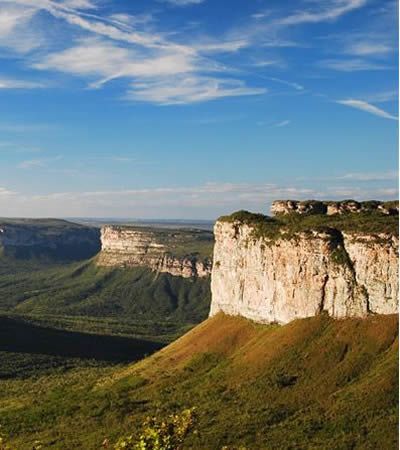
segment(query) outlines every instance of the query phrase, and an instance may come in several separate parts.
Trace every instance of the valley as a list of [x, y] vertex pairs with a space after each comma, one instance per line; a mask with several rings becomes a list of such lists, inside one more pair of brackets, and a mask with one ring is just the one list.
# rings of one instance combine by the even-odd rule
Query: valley
[[[46, 240], [23, 240], [24, 251], [8, 251], [6, 240], [0, 260], [0, 433], [12, 450], [130, 448], [118, 446], [117, 442], [138, 442], [149, 416], [164, 423], [172, 413], [182, 417], [190, 410], [190, 424], [182, 448], [219, 450], [312, 448], [363, 449], [393, 449], [397, 447], [398, 393], [398, 332], [397, 215], [377, 211], [343, 212], [327, 215], [296, 203], [297, 210], [271, 217], [242, 211], [220, 218], [215, 225], [215, 238], [206, 230], [158, 228], [116, 225], [104, 226], [98, 234], [99, 252], [62, 260], [46, 251]], [[204, 273], [196, 268], [199, 263], [208, 269]]]

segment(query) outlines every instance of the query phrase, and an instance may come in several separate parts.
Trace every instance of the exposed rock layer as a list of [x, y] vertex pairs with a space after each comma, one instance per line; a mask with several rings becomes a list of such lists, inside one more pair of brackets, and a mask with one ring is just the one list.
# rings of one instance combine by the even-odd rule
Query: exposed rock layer
[[292, 320], [317, 315], [323, 311], [336, 318], [351, 316], [363, 317], [369, 313], [398, 313], [398, 238], [388, 234], [369, 235], [347, 234], [334, 230], [323, 232], [313, 231], [298, 233], [290, 237], [281, 236], [273, 240], [255, 236], [253, 225], [236, 222], [217, 221], [214, 230], [215, 236], [214, 259], [211, 282], [212, 298], [210, 316], [220, 311], [232, 315], [240, 315], [261, 322], [271, 322], [286, 323]]
[[180, 232], [169, 232], [165, 231], [162, 233], [155, 231], [130, 227], [112, 226], [106, 226], [101, 228], [101, 240], [102, 248], [97, 261], [98, 265], [103, 266], [129, 267], [146, 266], [153, 270], [187, 278], [192, 277], [208, 277], [211, 273], [211, 258], [200, 258], [196, 255], [187, 255], [177, 256], [171, 253], [171, 243], [176, 235], [178, 241], [180, 236]]
[[277, 200], [272, 203], [271, 212], [275, 215], [286, 215], [294, 213], [303, 215], [306, 214], [325, 214], [329, 215], [340, 214], [366, 212], [377, 211], [383, 214], [390, 215], [398, 214], [399, 210], [398, 203], [393, 201], [389, 202], [372, 201], [362, 202], [358, 202], [353, 200], [349, 200], [337, 202], [333, 201], [322, 201], [310, 200], [306, 201], [286, 200]]

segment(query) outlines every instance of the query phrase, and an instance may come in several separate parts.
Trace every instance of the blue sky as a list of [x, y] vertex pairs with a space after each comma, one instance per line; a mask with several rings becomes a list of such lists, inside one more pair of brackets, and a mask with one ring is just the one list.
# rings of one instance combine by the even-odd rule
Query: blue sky
[[365, 199], [391, 199], [397, 197], [398, 96], [397, 91], [397, 2], [390, 0], [155, 0], [118, 1], [110, 0], [0, 0], [0, 210], [2, 216], [58, 216], [168, 218], [212, 218], [239, 209], [267, 212], [271, 201], [278, 198]]

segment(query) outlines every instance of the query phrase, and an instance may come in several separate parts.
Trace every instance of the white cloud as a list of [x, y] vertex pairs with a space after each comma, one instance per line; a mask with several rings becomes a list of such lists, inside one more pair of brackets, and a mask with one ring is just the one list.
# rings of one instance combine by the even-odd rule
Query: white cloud
[[379, 181], [398, 180], [398, 172], [392, 171], [387, 172], [358, 172], [348, 173], [341, 176], [336, 177], [337, 180], [343, 180], [364, 181], [368, 182], [371, 181]]
[[348, 99], [344, 100], [338, 100], [337, 103], [367, 112], [374, 115], [384, 118], [394, 120], [398, 120], [398, 118], [383, 110], [365, 101], [353, 99]]
[[36, 159], [32, 159], [34, 160], [25, 160], [18, 164], [17, 168], [24, 169], [29, 169], [41, 167], [44, 167], [45, 165], [44, 161]]
[[297, 25], [311, 23], [316, 23], [333, 21], [348, 13], [363, 7], [367, 2], [367, 0], [331, 0], [324, 2], [315, 2], [318, 4], [324, 5], [316, 10], [300, 11], [276, 21], [276, 24], [283, 26], [292, 25]]
[[44, 83], [35, 82], [24, 80], [11, 79], [7, 78], [1, 78], [0, 76], [0, 90], [3, 89], [31, 89], [42, 88], [46, 87]]
[[0, 46], [21, 53], [26, 53], [38, 47], [43, 43], [39, 32], [29, 27], [29, 24], [38, 10], [34, 7], [29, 5], [22, 7], [17, 4], [6, 2], [0, 9]]
[[211, 182], [201, 185], [177, 187], [173, 186], [156, 187], [146, 189], [100, 190], [81, 192], [57, 192], [36, 194], [14, 193], [10, 190], [3, 188], [8, 193], [0, 197], [0, 205], [3, 215], [46, 216], [69, 216], [130, 217], [165, 218], [177, 217], [182, 218], [197, 218], [214, 217], [240, 209], [268, 212], [267, 205], [276, 198], [316, 199], [332, 199], [355, 198], [360, 200], [373, 198], [380, 199], [392, 199], [396, 197], [397, 188], [389, 186], [378, 186], [371, 189], [363, 183], [359, 186], [326, 186], [323, 190], [300, 186], [286, 186], [269, 183], [221, 183]]
[[285, 120], [281, 121], [273, 125], [273, 127], [278, 128], [287, 126], [292, 122], [289, 120]]
[[134, 84], [127, 94], [127, 98], [132, 100], [149, 101], [154, 103], [166, 105], [171, 104], [180, 104], [202, 102], [225, 97], [239, 96], [258, 95], [268, 92], [265, 88], [253, 88], [247, 87], [241, 80], [214, 78], [197, 76], [195, 77], [185, 76], [181, 77], [168, 78], [161, 80], [138, 83]]
[[393, 50], [392, 46], [384, 43], [374, 42], [356, 42], [349, 45], [346, 49], [346, 53], [358, 56], [370, 56], [385, 55], [389, 53]]
[[326, 59], [328, 60], [323, 60], [318, 63], [320, 67], [333, 70], [346, 72], [363, 71], [386, 70], [390, 69], [391, 67], [378, 63], [370, 61], [363, 59]]
[[97, 86], [114, 78], [127, 77], [153, 77], [168, 76], [197, 71], [197, 56], [180, 52], [155, 50], [145, 55], [139, 51], [119, 46], [103, 39], [95, 38], [88, 38], [82, 40], [75, 46], [61, 52], [49, 54], [40, 62], [33, 66], [40, 69], [52, 69], [79, 75], [96, 75], [103, 78]]
[[[41, 70], [55, 70], [88, 79], [88, 87], [99, 88], [109, 81], [125, 77], [131, 86], [124, 98], [165, 104], [204, 101], [229, 96], [265, 94], [266, 89], [246, 86], [242, 80], [221, 78], [219, 73], [224, 73], [230, 70], [209, 58], [208, 54], [238, 51], [249, 44], [244, 40], [228, 40], [222, 42], [208, 39], [203, 41], [198, 41], [192, 45], [183, 45], [166, 39], [166, 35], [151, 31], [139, 30], [137, 18], [124, 14], [115, 14], [106, 18], [83, 12], [79, 8], [94, 8], [94, 5], [83, 0], [72, 0], [61, 3], [50, 0], [14, 0], [18, 5], [31, 8], [33, 4], [37, 10], [43, 9], [54, 17], [65, 21], [93, 36], [80, 37], [75, 44], [65, 49], [39, 54], [32, 63], [32, 67]], [[140, 23], [146, 23], [148, 17]]]
[[65, 0], [61, 2], [61, 5], [67, 7], [67, 8], [86, 9], [95, 9], [97, 8], [95, 4], [89, 0]]
[[0, 197], [1, 197], [9, 196], [14, 194], [16, 193], [8, 189], [1, 187], [0, 188]]
[[176, 6], [186, 6], [198, 4], [202, 3], [206, 0], [160, 0], [169, 3]]

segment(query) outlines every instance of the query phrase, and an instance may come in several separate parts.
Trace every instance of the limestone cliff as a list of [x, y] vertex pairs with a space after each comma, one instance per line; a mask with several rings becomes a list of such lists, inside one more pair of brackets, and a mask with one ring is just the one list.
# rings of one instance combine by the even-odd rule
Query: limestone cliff
[[[133, 267], [142, 266], [148, 267], [153, 270], [187, 278], [192, 277], [208, 277], [211, 273], [211, 260], [212, 234], [204, 231], [165, 230], [122, 226], [104, 226], [101, 230], [101, 239], [102, 249], [98, 257], [97, 263], [101, 266]], [[209, 250], [210, 257], [206, 254]]]
[[271, 206], [271, 212], [276, 215], [286, 215], [291, 214], [310, 215], [325, 214], [329, 215], [354, 213], [373, 212], [378, 212], [387, 215], [398, 215], [399, 211], [399, 202], [395, 201], [389, 201], [385, 202], [379, 201], [370, 201], [358, 202], [354, 200], [334, 201], [324, 201], [308, 200], [304, 201], [286, 200], [275, 200]]
[[[214, 261], [211, 284], [212, 298], [210, 316], [222, 311], [231, 315], [239, 315], [261, 322], [287, 323], [294, 319], [312, 316], [325, 312], [336, 318], [351, 316], [362, 317], [370, 313], [390, 314], [398, 312], [398, 236], [382, 224], [383, 220], [394, 220], [394, 217], [378, 217], [378, 226], [366, 226], [369, 217], [357, 216], [362, 221], [353, 223], [349, 218], [330, 223], [331, 218], [326, 217], [324, 226], [309, 225], [302, 226], [302, 222], [282, 222], [259, 215], [224, 218], [216, 223], [214, 230], [215, 236]], [[344, 224], [341, 230], [337, 223]]]

